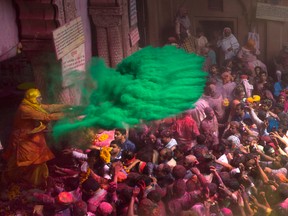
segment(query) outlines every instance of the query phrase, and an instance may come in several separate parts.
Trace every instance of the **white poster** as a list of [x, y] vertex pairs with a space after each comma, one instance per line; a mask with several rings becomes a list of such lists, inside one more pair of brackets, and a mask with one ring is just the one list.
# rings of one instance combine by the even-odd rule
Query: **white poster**
[[53, 36], [54, 42], [57, 58], [58, 60], [85, 42], [85, 40], [82, 21], [80, 16], [77, 18], [69, 22], [57, 29], [53, 31]]
[[84, 74], [85, 68], [85, 48], [84, 44], [81, 44], [80, 46], [73, 50], [62, 58], [62, 69], [63, 81], [62, 86], [65, 87], [72, 85], [84, 79], [85, 72]]

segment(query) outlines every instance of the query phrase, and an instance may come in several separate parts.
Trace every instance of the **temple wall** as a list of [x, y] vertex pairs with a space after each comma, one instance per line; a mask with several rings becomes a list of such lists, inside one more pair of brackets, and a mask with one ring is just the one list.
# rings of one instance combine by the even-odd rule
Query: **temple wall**
[[1, 0], [0, 3], [0, 18], [1, 22], [0, 39], [0, 61], [10, 58], [16, 55], [17, 45], [19, 41], [18, 36], [18, 30], [16, 22], [16, 13], [11, 0]]

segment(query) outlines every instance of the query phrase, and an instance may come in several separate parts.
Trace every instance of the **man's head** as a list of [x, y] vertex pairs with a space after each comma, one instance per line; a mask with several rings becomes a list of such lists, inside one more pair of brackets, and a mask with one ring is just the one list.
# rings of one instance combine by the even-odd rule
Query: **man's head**
[[173, 168], [172, 173], [173, 177], [176, 179], [184, 179], [184, 178], [186, 174], [186, 168], [184, 166], [180, 165], [177, 165]]
[[223, 72], [221, 75], [222, 80], [223, 84], [224, 84], [228, 83], [232, 81], [232, 77], [230, 72]]
[[111, 140], [110, 146], [112, 149], [110, 153], [112, 154], [110, 155], [117, 155], [121, 150], [121, 143], [119, 141], [115, 140], [113, 140], [112, 142]]
[[200, 163], [198, 162], [197, 158], [193, 155], [187, 155], [184, 160], [183, 165], [186, 169], [189, 169], [194, 166]]
[[178, 13], [180, 17], [184, 17], [188, 15], [188, 11], [187, 8], [183, 7], [181, 7], [178, 12]]
[[122, 157], [121, 160], [125, 163], [129, 163], [133, 158], [134, 160], [135, 155], [134, 152], [128, 150], [124, 150], [122, 153]]
[[33, 104], [41, 104], [42, 100], [42, 97], [40, 91], [38, 89], [30, 88], [32, 89], [28, 89], [25, 93], [25, 94], [24, 98]]
[[116, 128], [114, 134], [114, 139], [118, 141], [121, 141], [126, 139], [126, 133], [127, 133], [126, 129], [120, 128]]
[[207, 106], [204, 110], [204, 112], [206, 116], [207, 119], [213, 119], [215, 115], [215, 114], [212, 108], [208, 107]]
[[261, 70], [258, 75], [260, 83], [261, 82], [266, 82], [267, 80], [267, 73], [265, 71]]
[[258, 137], [251, 135], [249, 135], [247, 139], [247, 144], [250, 146], [256, 146], [258, 143]]
[[93, 167], [95, 164], [100, 158], [100, 151], [95, 149], [93, 149], [86, 155], [88, 156], [87, 161], [90, 167]]
[[183, 157], [185, 154], [184, 150], [185, 152], [185, 146], [181, 145], [176, 145], [176, 147], [173, 152], [174, 153], [174, 157], [176, 160], [179, 159], [183, 158]]
[[284, 111], [284, 105], [280, 103], [277, 103], [274, 108], [274, 113], [277, 114], [278, 114]]
[[100, 185], [98, 184], [96, 180], [91, 177], [87, 177], [89, 178], [83, 182], [82, 185], [82, 192], [88, 195], [93, 196], [98, 189], [100, 189]]
[[211, 66], [209, 71], [210, 73], [215, 75], [219, 73], [219, 71], [218, 66], [214, 64], [214, 65]]
[[232, 32], [231, 28], [227, 27], [225, 27], [223, 31], [223, 35], [226, 37], [229, 37], [232, 33]]
[[236, 87], [234, 90], [234, 97], [240, 101], [244, 99], [245, 97], [245, 91], [243, 87], [242, 89], [242, 85], [241, 87]]
[[236, 105], [235, 111], [235, 115], [238, 116], [243, 116], [245, 112], [244, 109], [246, 105], [244, 103], [240, 103]]
[[233, 149], [236, 147], [239, 147], [241, 143], [239, 138], [237, 136], [233, 135], [229, 136], [227, 139], [229, 142], [229, 147]]
[[164, 145], [165, 143], [165, 145], [169, 143], [172, 138], [172, 132], [169, 130], [163, 130], [160, 135], [161, 136], [161, 140]]
[[269, 111], [273, 104], [273, 102], [269, 99], [263, 99], [265, 100], [261, 101], [262, 105], [261, 106], [262, 110], [266, 112]]
[[164, 148], [160, 151], [159, 156], [159, 160], [160, 162], [164, 162], [168, 161], [172, 159], [173, 155], [172, 153], [173, 153], [171, 149], [165, 148]]
[[154, 168], [154, 173], [157, 178], [161, 177], [168, 176], [171, 172], [172, 171], [170, 166], [168, 164], [160, 163], [159, 165]]
[[213, 97], [216, 95], [216, 85], [211, 83], [210, 83], [205, 87], [204, 91], [205, 95]]
[[239, 122], [235, 121], [231, 121], [230, 124], [229, 130], [231, 134], [237, 134], [239, 132], [240, 124]]

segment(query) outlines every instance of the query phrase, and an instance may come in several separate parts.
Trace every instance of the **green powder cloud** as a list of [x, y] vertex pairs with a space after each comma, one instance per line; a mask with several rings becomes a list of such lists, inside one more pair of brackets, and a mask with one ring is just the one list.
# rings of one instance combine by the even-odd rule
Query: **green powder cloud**
[[148, 121], [161, 119], [175, 115], [193, 107], [193, 105], [198, 99], [202, 95], [207, 75], [202, 69], [204, 58], [193, 54], [189, 54], [184, 51], [173, 46], [166, 46], [162, 47], [146, 47], [126, 58], [122, 62], [117, 65], [116, 69], [107, 67], [102, 59], [93, 57], [89, 71], [92, 80], [96, 85], [95, 89], [86, 89], [82, 92], [90, 92], [89, 102], [82, 114], [86, 116], [81, 120], [75, 121], [67, 120], [59, 121], [54, 127], [54, 135], [58, 136], [81, 127], [99, 127], [105, 129], [113, 129], [117, 127], [131, 126], [137, 124], [142, 120]]

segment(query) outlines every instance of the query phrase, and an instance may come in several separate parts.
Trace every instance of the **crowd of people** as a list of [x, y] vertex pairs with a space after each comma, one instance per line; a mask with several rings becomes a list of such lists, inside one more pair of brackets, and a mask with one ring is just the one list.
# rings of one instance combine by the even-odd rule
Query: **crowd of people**
[[[223, 37], [218, 43], [225, 56], [225, 61], [218, 66], [215, 55], [209, 55], [209, 43], [200, 31], [197, 54], [205, 56], [208, 75], [203, 95], [194, 105], [194, 107], [175, 116], [160, 120], [142, 123], [125, 129], [119, 127], [109, 132], [99, 128], [91, 129], [92, 139], [88, 148], [79, 144], [77, 148], [71, 144], [57, 151], [56, 158], [47, 146], [45, 139], [45, 131], [49, 122], [63, 118], [69, 106], [63, 105], [42, 105], [40, 92], [36, 89], [28, 90], [16, 114], [10, 143], [2, 156], [6, 161], [6, 168], [2, 171], [0, 205], [0, 215], [72, 215], [76, 216], [93, 215], [99, 216], [120, 215], [153, 215], [158, 216], [171, 215], [195, 215], [200, 216], [217, 215], [221, 216], [242, 215], [288, 215], [288, 99], [288, 75], [286, 70], [288, 55], [284, 50], [277, 60], [279, 72], [272, 78], [273, 71], [267, 71], [266, 65], [255, 57], [260, 53], [255, 46], [255, 41], [251, 40], [241, 47], [230, 28], [224, 28]], [[178, 25], [179, 39], [184, 40], [190, 33]], [[190, 23], [188, 19], [183, 18], [182, 23], [187, 27]]]

